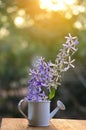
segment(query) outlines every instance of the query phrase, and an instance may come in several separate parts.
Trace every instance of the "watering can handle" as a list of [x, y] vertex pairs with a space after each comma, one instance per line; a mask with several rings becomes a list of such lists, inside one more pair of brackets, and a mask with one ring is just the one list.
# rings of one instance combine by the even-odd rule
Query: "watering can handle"
[[18, 104], [18, 109], [23, 116], [27, 119], [28, 119], [27, 115], [22, 111], [22, 105], [25, 101], [26, 102], [28, 101], [24, 99], [21, 99]]

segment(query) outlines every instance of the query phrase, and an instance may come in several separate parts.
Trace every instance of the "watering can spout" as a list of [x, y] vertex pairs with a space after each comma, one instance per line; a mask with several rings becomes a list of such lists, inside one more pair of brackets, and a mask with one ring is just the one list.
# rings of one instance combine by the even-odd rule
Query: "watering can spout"
[[65, 106], [59, 99], [57, 102], [57, 106], [50, 114], [50, 118], [51, 120], [58, 111], [59, 110], [65, 110]]

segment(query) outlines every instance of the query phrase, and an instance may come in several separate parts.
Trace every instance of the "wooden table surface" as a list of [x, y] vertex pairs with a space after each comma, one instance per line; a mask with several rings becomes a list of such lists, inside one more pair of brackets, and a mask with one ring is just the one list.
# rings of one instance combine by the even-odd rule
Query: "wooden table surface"
[[22, 118], [4, 118], [3, 117], [1, 126], [0, 130], [86, 130], [86, 120], [79, 120], [65, 119], [51, 119], [50, 124], [50, 126], [44, 127], [34, 127], [28, 126], [28, 121], [26, 119]]

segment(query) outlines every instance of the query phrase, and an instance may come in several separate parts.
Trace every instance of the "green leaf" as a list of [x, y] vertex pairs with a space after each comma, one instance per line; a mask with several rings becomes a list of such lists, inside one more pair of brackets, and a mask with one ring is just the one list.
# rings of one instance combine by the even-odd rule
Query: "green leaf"
[[49, 99], [52, 99], [55, 95], [55, 90], [56, 89], [52, 88], [49, 95]]

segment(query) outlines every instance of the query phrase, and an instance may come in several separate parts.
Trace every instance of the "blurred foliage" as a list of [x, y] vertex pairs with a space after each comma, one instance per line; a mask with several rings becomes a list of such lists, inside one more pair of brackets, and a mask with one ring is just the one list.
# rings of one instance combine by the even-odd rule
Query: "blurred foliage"
[[86, 1], [84, 0], [77, 0], [77, 1], [74, 7], [72, 6], [68, 7], [66, 11], [49, 11], [41, 9], [39, 5], [39, 0], [9, 0], [0, 0], [0, 88], [9, 90], [12, 87], [18, 87], [22, 86], [27, 85], [28, 67], [30, 67], [33, 62], [34, 61], [36, 56], [42, 56], [46, 58], [46, 60], [50, 60], [54, 61], [59, 50], [62, 45], [65, 41], [64, 37], [70, 32], [73, 36], [77, 36], [80, 44], [78, 46], [79, 49], [76, 55], [75, 54], [76, 60], [77, 62], [81, 62], [85, 64], [86, 64], [86, 60], [84, 60], [86, 56], [86, 5]]

